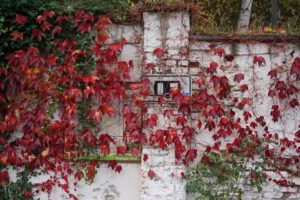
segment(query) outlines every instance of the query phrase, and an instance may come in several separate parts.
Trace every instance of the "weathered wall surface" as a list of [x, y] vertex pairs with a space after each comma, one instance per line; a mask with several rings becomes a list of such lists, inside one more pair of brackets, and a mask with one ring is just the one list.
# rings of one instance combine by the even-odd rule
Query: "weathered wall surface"
[[[237, 98], [246, 97], [251, 98], [253, 103], [252, 110], [255, 116], [265, 116], [265, 120], [271, 133], [278, 133], [281, 138], [287, 137], [288, 139], [293, 140], [298, 129], [300, 118], [299, 109], [292, 109], [285, 105], [283, 109], [282, 122], [278, 123], [273, 122], [271, 115], [269, 115], [272, 105], [278, 103], [268, 96], [268, 91], [272, 81], [268, 75], [269, 71], [279, 66], [291, 66], [294, 58], [300, 56], [300, 51], [299, 46], [293, 44], [283, 43], [261, 43], [257, 42], [253, 43], [231, 43], [209, 42], [195, 41], [190, 44], [189, 61], [193, 63], [197, 63], [200, 65], [189, 65], [188, 73], [195, 79], [202, 76], [210, 62], [215, 61], [222, 67], [217, 72], [218, 75], [226, 75], [229, 79], [231, 84], [234, 85], [233, 80], [234, 75], [238, 73], [243, 73], [246, 77], [239, 85], [244, 84], [248, 84], [249, 90], [243, 93], [237, 91], [233, 93]], [[298, 184], [296, 188], [283, 188], [273, 183], [269, 183], [264, 186], [262, 192], [259, 193], [248, 187], [244, 187], [245, 194], [242, 199], [249, 200], [291, 199], [295, 200], [300, 198], [300, 188], [299, 177], [294, 177], [285, 172], [282, 172], [283, 175]], [[198, 150], [208, 145], [213, 145], [214, 141], [212, 137], [213, 133], [207, 130], [201, 129], [200, 133], [196, 136]], [[212, 53], [213, 48], [224, 48], [226, 55], [234, 56], [233, 61], [226, 61], [226, 59]], [[253, 66], [253, 58], [257, 55], [262, 56], [266, 61], [266, 65], [262, 67]], [[269, 174], [273, 177], [276, 175]]]
[[[97, 173], [92, 183], [88, 182], [84, 177], [80, 182], [76, 181], [76, 186], [74, 186], [75, 177], [71, 177], [69, 183], [69, 187], [70, 193], [76, 196], [81, 200], [140, 200], [141, 180], [141, 169], [140, 164], [128, 163], [121, 164], [122, 168], [122, 173], [117, 173], [112, 170], [108, 168], [106, 163], [101, 163], [97, 169]], [[34, 199], [48, 200], [46, 199], [55, 200], [69, 200], [70, 198], [68, 194], [64, 192], [63, 188], [58, 187], [54, 187], [51, 193], [41, 192]], [[29, 180], [34, 184], [41, 183], [48, 180], [52, 176], [56, 176], [53, 174], [45, 174], [38, 176]], [[9, 172], [13, 182], [16, 178], [16, 170], [10, 169]], [[65, 180], [60, 180], [61, 184], [65, 184]]]
[[[190, 75], [194, 83], [197, 78], [206, 76], [205, 72], [212, 60], [220, 66], [217, 70], [217, 76], [226, 75], [229, 79], [234, 91], [234, 96], [238, 98], [252, 98], [253, 105], [247, 109], [251, 109], [256, 116], [266, 115], [265, 120], [271, 133], [278, 133], [281, 138], [286, 137], [293, 140], [298, 129], [300, 118], [300, 114], [299, 110], [291, 109], [284, 105], [282, 118], [285, 119], [279, 123], [274, 123], [271, 116], [269, 115], [272, 105], [276, 104], [276, 101], [268, 96], [268, 91], [272, 81], [268, 75], [269, 70], [282, 66], [290, 67], [295, 57], [300, 56], [300, 51], [299, 46], [287, 43], [264, 43], [257, 41], [241, 42], [220, 42], [208, 41], [194, 40], [189, 40], [189, 17], [187, 13], [144, 13], [144, 65], [154, 62], [155, 66], [153, 70], [144, 70], [143, 75]], [[191, 199], [191, 195], [185, 196], [184, 190], [185, 180], [179, 181], [181, 172], [185, 171], [184, 166], [180, 163], [175, 162], [174, 152], [171, 146], [169, 151], [163, 151], [144, 146], [143, 153], [149, 155], [149, 159], [146, 163], [142, 161], [142, 184], [141, 199]], [[282, 172], [283, 175], [296, 183], [298, 187], [292, 188], [283, 188], [273, 183], [267, 183], [259, 194], [252, 188], [244, 186], [245, 193], [243, 197], [244, 200], [252, 200], [291, 199], [295, 200], [300, 198], [300, 188], [299, 177], [293, 177], [286, 172]], [[197, 131], [195, 143], [191, 146], [203, 151], [205, 147], [213, 145], [215, 142], [212, 137], [213, 133], [204, 128]], [[159, 109], [156, 104], [149, 104], [149, 115], [152, 113], [158, 114], [158, 126], [151, 130], [145, 129], [146, 132], [154, 131], [160, 128], [165, 129], [170, 125], [171, 121], [163, 117], [163, 109]], [[238, 85], [247, 84], [249, 88], [245, 93], [240, 92], [233, 79], [234, 75], [242, 72], [245, 76], [244, 80]], [[259, 67], [253, 65], [253, 60], [254, 56], [263, 56], [266, 62], [265, 66]], [[155, 48], [161, 48], [165, 51], [163, 57], [159, 59], [152, 54]], [[224, 48], [226, 56], [213, 55], [213, 48]], [[156, 175], [154, 179], [147, 178], [147, 173], [150, 169], [154, 171]], [[193, 90], [197, 90], [196, 84], [193, 84]], [[272, 178], [276, 175], [269, 174]], [[227, 55], [232, 59], [226, 59]], [[229, 142], [231, 138], [225, 139]], [[171, 126], [176, 127], [173, 123]]]
[[[286, 43], [261, 43], [257, 42], [233, 43], [195, 40], [189, 40], [190, 18], [188, 12], [156, 13], [145, 12], [143, 16], [143, 25], [113, 25], [110, 29], [111, 40], [125, 38], [127, 42], [121, 55], [121, 60], [133, 60], [136, 68], [131, 73], [132, 81], [140, 81], [141, 76], [157, 74], [164, 75], [190, 75], [193, 82], [192, 87], [196, 90], [195, 80], [199, 77], [203, 77], [206, 69], [212, 61], [217, 62], [221, 67], [217, 70], [218, 75], [226, 74], [233, 86], [233, 76], [237, 73], [243, 73], [246, 77], [240, 84], [247, 83], [250, 90], [242, 94], [239, 90], [233, 93], [238, 97], [252, 97], [254, 104], [254, 113], [258, 116], [270, 112], [273, 101], [267, 94], [271, 80], [267, 74], [272, 68], [285, 65], [290, 66], [294, 57], [300, 56], [299, 46]], [[123, 169], [120, 174], [113, 172], [104, 165], [100, 167], [94, 181], [91, 185], [85, 185], [84, 181], [79, 183], [75, 189], [70, 182], [73, 193], [78, 195], [79, 199], [90, 200], [96, 199], [105, 200], [179, 200], [191, 199], [185, 193], [185, 180], [180, 176], [186, 170], [184, 165], [175, 161], [174, 149], [170, 146], [169, 150], [161, 150], [148, 146], [144, 146], [142, 156], [147, 154], [149, 158], [146, 162], [142, 160], [140, 164], [122, 164]], [[274, 199], [291, 200], [300, 199], [300, 177], [290, 177], [297, 184], [297, 188], [280, 188], [274, 184], [267, 184], [261, 193], [257, 193], [250, 188], [245, 188], [244, 200], [270, 200]], [[283, 115], [284, 121], [280, 123], [274, 123], [269, 116], [266, 120], [271, 132], [277, 132], [280, 136], [292, 139], [299, 125], [300, 117], [299, 108], [297, 111], [285, 108]], [[119, 138], [123, 135], [123, 119], [118, 115], [114, 118], [103, 121], [102, 127], [108, 132]], [[207, 146], [213, 144], [212, 133], [201, 128], [196, 135], [196, 142], [193, 146], [201, 151]], [[149, 113], [158, 113], [159, 123], [156, 129], [166, 129], [172, 122], [163, 117], [163, 110], [152, 102], [149, 106]], [[60, 189], [55, 189], [50, 196], [43, 194], [40, 199], [69, 199]], [[253, 59], [255, 55], [263, 56], [266, 61], [266, 66], [253, 68]], [[233, 59], [228, 60], [212, 53], [213, 48], [225, 48], [225, 55], [230, 55]], [[157, 48], [164, 48], [164, 56], [160, 59], [153, 55], [153, 51]], [[145, 64], [151, 63], [155, 64], [154, 70], [145, 70]], [[148, 170], [153, 170], [156, 176], [152, 179], [148, 178]], [[41, 181], [44, 177], [38, 177], [33, 181]], [[121, 111], [121, 105], [116, 103], [116, 107]], [[145, 128], [146, 133], [153, 131]], [[285, 172], [284, 175], [290, 176]]]
[[[152, 63], [157, 66], [152, 70], [145, 70], [143, 75], [163, 74], [182, 74], [182, 68], [176, 64], [185, 61], [187, 64], [187, 50], [189, 41], [188, 36], [190, 25], [189, 16], [187, 13], [177, 12], [164, 14], [158, 13], [144, 13], [143, 17], [144, 19], [144, 64]], [[149, 155], [149, 161], [142, 162], [141, 166], [142, 172], [142, 181], [141, 200], [153, 200], [157, 199], [174, 200], [172, 199], [182, 200], [186, 199], [185, 186], [185, 181], [180, 177], [181, 172], [184, 172], [184, 164], [175, 164], [175, 158], [174, 149], [165, 150], [163, 151], [149, 147], [144, 147], [142, 154], [146, 154]], [[163, 116], [163, 112], [155, 105], [149, 105], [149, 114], [155, 113], [159, 115], [159, 123], [156, 129], [167, 129], [167, 123]], [[157, 48], [161, 48], [165, 50], [163, 59], [158, 59], [152, 52]], [[148, 174], [149, 170], [153, 170], [156, 174], [155, 178], [151, 179], [148, 178]], [[151, 130], [144, 130], [150, 135]], [[186, 49], [185, 54], [182, 54], [183, 49]]]

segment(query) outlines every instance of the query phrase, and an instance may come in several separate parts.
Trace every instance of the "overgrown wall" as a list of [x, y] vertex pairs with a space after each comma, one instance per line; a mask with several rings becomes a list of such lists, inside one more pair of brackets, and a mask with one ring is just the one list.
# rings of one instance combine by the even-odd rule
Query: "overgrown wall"
[[[226, 75], [229, 79], [234, 91], [233, 95], [239, 98], [251, 98], [254, 105], [246, 109], [253, 109], [255, 116], [267, 116], [265, 120], [272, 133], [278, 133], [281, 138], [286, 137], [289, 139], [294, 139], [295, 133], [299, 128], [300, 114], [299, 109], [291, 109], [285, 105], [281, 123], [274, 123], [270, 114], [271, 106], [275, 103], [273, 99], [267, 95], [271, 82], [268, 72], [280, 66], [291, 66], [294, 58], [300, 56], [300, 50], [298, 45], [287, 42], [271, 42], [265, 43], [258, 40], [244, 41], [240, 42], [236, 41], [226, 41], [218, 42], [213, 40], [209, 41], [203, 41], [200, 36], [193, 39], [189, 38], [190, 20], [188, 13], [176, 12], [171, 13], [144, 13], [144, 64], [155, 63], [156, 67], [152, 70], [144, 70], [143, 75], [158, 74], [162, 76], [169, 75], [176, 75], [180, 76], [189, 75], [192, 79], [192, 89], [196, 91], [197, 87], [194, 81], [198, 78], [208, 76], [205, 72], [212, 60], [220, 66], [217, 70], [217, 75], [221, 76]], [[185, 181], [180, 179], [181, 173], [185, 171], [182, 163], [175, 163], [174, 151], [170, 150], [166, 151], [145, 147], [142, 153], [149, 154], [149, 158], [154, 157], [146, 162], [142, 162], [142, 174], [143, 172], [141, 197], [148, 200], [157, 199], [187, 199], [184, 189]], [[269, 182], [260, 193], [256, 192], [252, 188], [244, 187], [244, 199], [293, 199], [295, 200], [300, 198], [300, 186], [299, 177], [293, 177], [286, 172], [282, 172], [283, 175], [294, 181], [298, 186], [294, 188], [283, 188]], [[206, 146], [211, 146], [215, 142], [212, 137], [214, 133], [203, 128], [197, 131], [195, 143], [192, 146], [203, 152]], [[174, 119], [169, 120], [163, 116], [163, 110], [156, 103], [149, 103], [150, 110], [149, 114], [154, 113], [160, 113], [158, 121], [160, 123], [156, 129], [160, 128], [165, 129], [170, 125], [174, 127]], [[249, 88], [247, 92], [241, 93], [233, 80], [236, 73], [244, 73], [245, 79], [239, 84], [247, 84]], [[265, 66], [261, 67], [254, 66], [253, 61], [254, 56], [262, 56], [266, 62]], [[162, 48], [164, 51], [164, 55], [160, 60], [153, 54], [154, 48]], [[225, 51], [225, 56], [214, 55], [213, 50], [217, 48], [223, 48]], [[151, 181], [147, 176], [147, 172], [151, 169], [158, 175]], [[144, 129], [147, 133], [152, 131]], [[226, 139], [230, 142], [230, 137]], [[172, 108], [173, 104], [168, 107]]]
[[[143, 25], [114, 25], [109, 29], [113, 39], [119, 39], [124, 37], [127, 41], [121, 56], [121, 60], [133, 60], [136, 68], [131, 73], [132, 81], [139, 82], [142, 76], [153, 75], [187, 75], [192, 78], [192, 90], [197, 90], [195, 80], [199, 77], [203, 77], [210, 62], [214, 61], [221, 66], [217, 71], [217, 75], [226, 75], [233, 86], [233, 76], [237, 73], [242, 73], [246, 76], [242, 83], [248, 84], [249, 90], [243, 94], [237, 90], [233, 93], [238, 97], [248, 97], [252, 98], [254, 113], [258, 116], [263, 115], [268, 116], [273, 104], [272, 98], [268, 97], [268, 89], [271, 82], [268, 73], [271, 69], [280, 66], [290, 66], [294, 58], [300, 55], [299, 45], [287, 42], [265, 43], [258, 41], [245, 41], [241, 42], [233, 41], [202, 41], [201, 37], [191, 39], [189, 34], [190, 26], [190, 17], [188, 12], [154, 13], [146, 12], [143, 16]], [[109, 200], [184, 200], [189, 198], [185, 191], [186, 180], [181, 176], [186, 170], [183, 164], [175, 161], [175, 155], [172, 147], [167, 150], [161, 150], [148, 146], [144, 146], [142, 156], [147, 154], [149, 159], [138, 164], [122, 164], [123, 169], [120, 174], [111, 172], [102, 165], [98, 170], [99, 172], [91, 185], [84, 185], [78, 182], [78, 188], [71, 187], [80, 199], [88, 200], [92, 199]], [[264, 187], [262, 192], [258, 193], [249, 188], [245, 188], [244, 200], [250, 200], [254, 199], [269, 200], [273, 199], [292, 200], [300, 199], [300, 177], [289, 177], [298, 185], [294, 188], [281, 188], [274, 184], [269, 184]], [[283, 123], [274, 123], [270, 117], [264, 119], [272, 132], [276, 132], [282, 137], [293, 138], [295, 130], [299, 129], [300, 114], [299, 109], [290, 110], [286, 108], [283, 114]], [[123, 132], [123, 121], [119, 115], [112, 119], [104, 120], [103, 129], [117, 137], [121, 137]], [[199, 129], [196, 135], [196, 142], [191, 145], [202, 151], [207, 146], [213, 144], [212, 133], [205, 129]], [[168, 120], [163, 115], [163, 111], [154, 100], [149, 105], [149, 113], [158, 113], [159, 121], [158, 128], [166, 128], [171, 124], [175, 127], [174, 119]], [[253, 58], [257, 55], [263, 56], [266, 62], [264, 67], [253, 67]], [[45, 196], [41, 199], [68, 199], [58, 188], [50, 197]], [[157, 48], [165, 49], [163, 59], [158, 59], [152, 52]], [[214, 48], [225, 48], [225, 56], [219, 56], [212, 53]], [[146, 70], [145, 66], [149, 63], [153, 63], [157, 66], [152, 70]], [[153, 170], [156, 175], [152, 180], [148, 178], [148, 170]], [[149, 134], [151, 130], [145, 128], [144, 131]], [[172, 105], [165, 104], [166, 107], [172, 108]], [[120, 111], [121, 105], [116, 105]], [[285, 172], [285, 176], [291, 176]]]

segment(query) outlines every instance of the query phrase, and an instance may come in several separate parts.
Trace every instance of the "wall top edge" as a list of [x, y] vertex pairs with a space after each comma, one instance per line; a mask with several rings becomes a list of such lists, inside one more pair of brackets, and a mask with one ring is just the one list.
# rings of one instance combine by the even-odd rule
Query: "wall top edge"
[[196, 10], [198, 6], [194, 3], [178, 3], [174, 4], [158, 3], [153, 3], [155, 4], [147, 5], [148, 4], [143, 5], [140, 9], [141, 12], [157, 12], [162, 13], [167, 12], [182, 11], [187, 12]]
[[191, 41], [198, 41], [219, 42], [224, 42], [228, 43], [235, 42], [252, 42], [250, 41], [257, 42], [265, 43], [284, 42], [291, 42], [300, 43], [300, 35], [280, 34], [200, 34], [196, 35], [192, 35], [189, 37]]

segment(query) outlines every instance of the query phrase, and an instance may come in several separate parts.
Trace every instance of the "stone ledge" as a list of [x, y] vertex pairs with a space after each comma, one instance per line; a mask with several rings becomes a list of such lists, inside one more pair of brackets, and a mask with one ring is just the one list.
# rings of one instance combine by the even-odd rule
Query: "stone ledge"
[[277, 34], [227, 34], [205, 34], [201, 35], [194, 35], [190, 36], [190, 40], [195, 41], [199, 41], [220, 42], [230, 43], [234, 42], [250, 42], [252, 41], [264, 43], [281, 42], [299, 42], [300, 40], [300, 35]]

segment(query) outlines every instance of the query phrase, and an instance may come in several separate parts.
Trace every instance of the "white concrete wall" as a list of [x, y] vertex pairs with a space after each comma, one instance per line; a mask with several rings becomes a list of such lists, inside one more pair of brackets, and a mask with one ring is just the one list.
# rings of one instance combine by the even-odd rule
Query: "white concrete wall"
[[[141, 189], [141, 169], [140, 164], [129, 163], [127, 164], [120, 164], [122, 167], [122, 171], [119, 173], [116, 172], [107, 167], [107, 163], [101, 163], [97, 169], [97, 173], [92, 183], [87, 182], [84, 178], [80, 181], [76, 181], [76, 186], [74, 186], [75, 181], [74, 177], [69, 177], [70, 179], [69, 183], [70, 193], [74, 195], [81, 200], [139, 200], [141, 195], [140, 193]], [[53, 200], [70, 200], [69, 196], [62, 188], [55, 186], [50, 194], [45, 192], [41, 192], [33, 199], [37, 199], [46, 200], [48, 199]], [[43, 182], [48, 180], [52, 174], [44, 174], [39, 176], [31, 178], [30, 182], [34, 184]], [[11, 169], [10, 172], [11, 177], [15, 177], [11, 181], [16, 181], [16, 171]], [[64, 183], [63, 179], [61, 182]]]
[[[205, 74], [206, 69], [212, 61], [217, 62], [221, 66], [217, 71], [217, 75], [226, 75], [230, 80], [230, 85], [234, 85], [234, 89], [239, 88], [233, 80], [234, 75], [238, 73], [243, 73], [245, 78], [239, 85], [244, 84], [248, 84], [249, 89], [246, 93], [237, 92], [233, 92], [234, 96], [241, 98], [250, 97], [253, 103], [253, 111], [256, 116], [263, 115], [271, 133], [278, 133], [280, 137], [294, 138], [294, 134], [298, 129], [300, 118], [299, 107], [295, 110], [285, 106], [282, 113], [283, 120], [279, 123], [274, 123], [270, 115], [271, 107], [276, 102], [267, 95], [271, 81], [268, 73], [271, 69], [281, 66], [290, 67], [295, 57], [300, 56], [300, 51], [299, 46], [286, 43], [271, 43], [249, 42], [241, 43], [223, 42], [223, 43], [211, 41], [206, 42], [202, 41], [188, 41], [190, 25], [188, 13], [183, 12], [165, 13], [147, 13], [143, 14], [144, 20], [144, 64], [152, 63], [156, 65], [153, 71], [143, 70], [145, 75], [157, 74], [166, 75], [190, 75], [194, 81]], [[150, 158], [146, 162], [142, 162], [142, 173], [143, 171], [141, 198], [149, 200], [156, 199], [174, 199], [179, 200], [189, 198], [181, 191], [184, 191], [185, 180], [180, 177], [180, 173], [185, 171], [185, 167], [182, 164], [175, 161], [174, 150], [171, 145], [168, 150], [163, 151], [152, 147], [144, 147], [143, 154], [147, 154]], [[262, 193], [255, 192], [253, 188], [245, 187], [243, 200], [252, 200], [291, 199], [295, 200], [300, 198], [300, 182], [296, 180], [297, 188], [283, 188], [271, 183], [267, 183], [264, 187]], [[213, 133], [208, 131], [207, 129], [201, 128], [196, 135], [195, 143], [191, 146], [198, 149], [201, 154], [206, 146], [211, 145], [215, 142], [212, 137]], [[145, 132], [151, 133], [159, 128], [166, 129], [170, 123], [174, 127], [174, 123], [162, 116], [164, 108], [159, 109], [156, 105], [150, 104], [149, 114], [154, 113], [158, 115], [159, 126], [153, 129], [145, 128]], [[221, 57], [212, 53], [213, 48], [224, 48], [226, 55], [234, 55], [233, 61], [226, 61], [224, 57]], [[254, 56], [263, 56], [267, 64], [263, 67], [253, 66], [253, 60]], [[162, 48], [164, 51], [164, 56], [158, 59], [152, 52], [157, 48]], [[147, 174], [149, 170], [155, 171], [155, 177], [151, 180]], [[283, 172], [291, 181], [297, 178]], [[190, 65], [191, 62], [198, 63], [198, 67]], [[198, 89], [193, 83], [193, 89]]]

